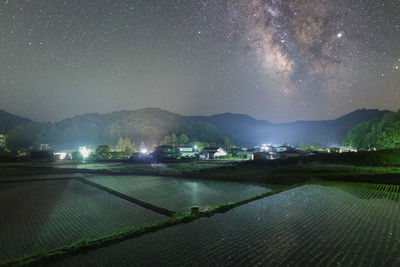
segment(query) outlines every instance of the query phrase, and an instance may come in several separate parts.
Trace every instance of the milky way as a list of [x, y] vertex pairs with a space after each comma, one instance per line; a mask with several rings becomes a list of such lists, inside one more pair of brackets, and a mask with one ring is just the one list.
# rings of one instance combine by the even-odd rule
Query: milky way
[[302, 119], [330, 119], [362, 107], [398, 110], [400, 101], [400, 0], [373, 1], [369, 0], [307, 0], [285, 1], [270, 0], [170, 1], [155, 0], [127, 1], [56, 0], [14, 1], [9, 0], [0, 3], [0, 108], [38, 120], [56, 120], [87, 112], [109, 112], [117, 110], [159, 107], [183, 114], [198, 115], [226, 112], [246, 113], [260, 119], [275, 121], [288, 121]]
[[[376, 13], [383, 12], [380, 8], [387, 6], [386, 10], [392, 9], [399, 11], [400, 1], [394, 2], [380, 2], [377, 7], [365, 1], [361, 2], [341, 0], [336, 1], [322, 0], [307, 0], [291, 1], [271, 0], [267, 1], [257, 0], [245, 1], [239, 1], [231, 2], [230, 8], [231, 16], [237, 17], [237, 22], [242, 28], [244, 42], [248, 42], [251, 51], [260, 62], [268, 75], [276, 75], [281, 81], [281, 85], [274, 89], [283, 94], [303, 98], [308, 95], [313, 98], [316, 94], [339, 99], [346, 99], [351, 102], [352, 76], [357, 74], [357, 70], [371, 64], [375, 65], [374, 58], [381, 54], [385, 56], [390, 48], [386, 47], [388, 43], [393, 41], [398, 47], [400, 39], [398, 25], [398, 17], [393, 17], [392, 24], [389, 17], [382, 17]], [[389, 25], [380, 26], [378, 19], [388, 21]], [[394, 52], [392, 62], [397, 58]], [[361, 75], [368, 76], [367, 72]]]

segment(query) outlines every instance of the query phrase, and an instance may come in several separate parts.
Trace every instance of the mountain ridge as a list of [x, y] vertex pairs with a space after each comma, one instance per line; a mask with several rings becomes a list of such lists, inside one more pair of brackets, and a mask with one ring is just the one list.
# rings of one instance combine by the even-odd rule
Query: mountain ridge
[[33, 121], [27, 118], [23, 117], [7, 112], [4, 110], [0, 109], [0, 134], [6, 133], [8, 132], [15, 127], [19, 126], [19, 125], [28, 123], [33, 122]]
[[[186, 133], [192, 140], [196, 139], [209, 141], [214, 139], [221, 143], [225, 142], [224, 136], [228, 137], [234, 143], [241, 146], [251, 146], [266, 142], [278, 144], [287, 143], [293, 144], [306, 143], [320, 145], [339, 145], [345, 140], [348, 131], [358, 124], [376, 118], [380, 118], [389, 111], [374, 109], [358, 109], [332, 120], [301, 120], [293, 122], [279, 123], [272, 123], [268, 121], [256, 119], [246, 114], [223, 113], [207, 116], [185, 116], [159, 108], [146, 108], [135, 110], [121, 110], [104, 114], [94, 113], [88, 113], [71, 117], [52, 123], [40, 123], [0, 110], [0, 129], [6, 129], [5, 133], [22, 123], [34, 123], [40, 125], [44, 130], [41, 141], [56, 144], [69, 144], [80, 145], [88, 143], [98, 144], [105, 143], [115, 143], [119, 137], [129, 137], [136, 142], [157, 143], [164, 135]], [[2, 124], [8, 124], [8, 128], [2, 128]]]

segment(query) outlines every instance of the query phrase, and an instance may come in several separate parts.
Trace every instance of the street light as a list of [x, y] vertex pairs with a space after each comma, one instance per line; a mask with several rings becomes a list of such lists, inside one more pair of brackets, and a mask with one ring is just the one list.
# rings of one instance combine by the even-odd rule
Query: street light
[[81, 147], [80, 146], [79, 151], [82, 155], [84, 159], [88, 158], [89, 154], [89, 150], [85, 147]]

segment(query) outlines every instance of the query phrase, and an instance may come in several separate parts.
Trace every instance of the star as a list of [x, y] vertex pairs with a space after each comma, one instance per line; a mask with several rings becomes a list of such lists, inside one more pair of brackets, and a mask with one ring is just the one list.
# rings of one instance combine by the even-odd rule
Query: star
[[[151, 1], [77, 1], [73, 6], [66, 0], [54, 5], [45, 0], [3, 0], [0, 5], [0, 15], [4, 17], [0, 37], [2, 44], [0, 55], [0, 88], [10, 85], [0, 96], [0, 108], [6, 108], [16, 102], [22, 108], [16, 112], [29, 117], [32, 105], [38, 107], [36, 120], [57, 120], [70, 116], [72, 112], [83, 113], [87, 111], [102, 112], [133, 107], [161, 106], [181, 113], [202, 114], [206, 109], [208, 113], [232, 111], [245, 112], [244, 107], [251, 106], [250, 115], [278, 122], [283, 120], [316, 119], [340, 115], [362, 104], [370, 108], [381, 107], [397, 109], [399, 98], [388, 97], [397, 94], [400, 81], [400, 44], [398, 40], [400, 25], [398, 20], [397, 1], [356, 1], [340, 0], [332, 1], [310, 0], [286, 1], [282, 0], [170, 1], [157, 0]], [[314, 107], [308, 111], [301, 109], [296, 113], [277, 103], [284, 102], [294, 108], [302, 107], [299, 101]], [[181, 95], [186, 104], [170, 101], [172, 92]], [[16, 98], [26, 92], [35, 92], [35, 98]], [[382, 94], [375, 98], [369, 98], [377, 88], [382, 88]], [[219, 104], [207, 98], [212, 93], [216, 99], [227, 99]], [[105, 108], [97, 103], [110, 103]], [[56, 109], [51, 103], [60, 104]], [[28, 76], [22, 74], [30, 69]], [[350, 95], [354, 104], [349, 104]], [[116, 94], [110, 92], [115, 88]]]

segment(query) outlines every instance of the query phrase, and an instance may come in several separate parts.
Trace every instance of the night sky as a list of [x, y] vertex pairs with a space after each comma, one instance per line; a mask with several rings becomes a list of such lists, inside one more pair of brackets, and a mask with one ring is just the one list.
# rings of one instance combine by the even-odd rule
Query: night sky
[[112, 1], [2, 0], [0, 6], [0, 109], [40, 121], [53, 121], [88, 112], [103, 113], [125, 109], [132, 110], [148, 107], [158, 107], [185, 115], [203, 115], [226, 112], [245, 113], [257, 118], [277, 122], [305, 119], [332, 119], [358, 108], [375, 108], [397, 110], [400, 106], [400, 0], [256, 0], [174, 1], [170, 0]]

